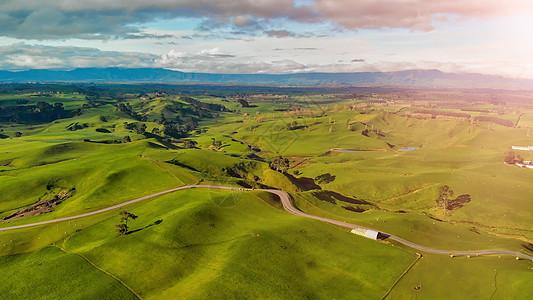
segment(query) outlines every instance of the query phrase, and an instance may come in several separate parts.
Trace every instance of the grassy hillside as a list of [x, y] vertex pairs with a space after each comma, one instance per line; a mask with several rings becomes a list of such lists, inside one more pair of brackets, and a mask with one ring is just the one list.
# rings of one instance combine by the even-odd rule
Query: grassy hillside
[[[5, 271], [14, 272], [30, 264], [27, 257], [49, 256], [66, 255], [74, 258], [80, 255], [96, 267], [117, 278], [143, 298], [203, 298], [207, 297], [228, 298], [245, 296], [249, 298], [354, 297], [372, 298], [381, 297], [414, 258], [413, 254], [407, 251], [361, 238], [330, 225], [289, 215], [280, 209], [278, 203], [268, 195], [197, 189], [183, 191], [133, 206], [129, 211], [139, 216], [138, 220], [130, 221], [132, 233], [118, 238], [114, 229], [119, 220], [117, 212], [104, 220], [67, 234], [56, 242], [67, 254], [63, 254], [51, 246], [31, 253], [8, 256], [12, 263], [4, 265]], [[33, 291], [21, 289], [22, 285], [42, 285], [44, 290], [48, 284], [37, 280], [45, 274], [39, 269], [33, 269], [37, 276], [9, 283], [22, 296], [30, 296]], [[91, 282], [95, 293], [106, 291], [108, 282]], [[224, 197], [234, 197], [235, 205], [226, 208], [218, 205]], [[82, 279], [91, 274], [91, 270], [77, 267], [72, 263]], [[48, 230], [62, 231], [67, 224], [63, 223], [55, 228], [51, 226]], [[9, 232], [0, 233], [0, 241], [5, 241]], [[67, 275], [56, 272], [57, 281]], [[375, 265], [380, 265], [380, 273], [374, 273]], [[128, 293], [122, 289], [122, 296], [127, 297]], [[67, 288], [70, 283], [64, 283], [62, 287]], [[395, 264], [387, 264], [391, 259]]]
[[[451, 260], [445, 257], [437, 256], [428, 256], [420, 259], [404, 277], [400, 280], [392, 291], [385, 299], [404, 299], [408, 298], [425, 299], [434, 299], [435, 295], [445, 298], [452, 299], [464, 298], [466, 292], [469, 299], [530, 299], [533, 295], [533, 289], [529, 283], [533, 280], [530, 262], [518, 261], [508, 258], [495, 259], [482, 257], [472, 258], [458, 258]], [[437, 269], [441, 270], [437, 273], [433, 272]], [[447, 268], [441, 268], [444, 263]]]
[[[168, 189], [189, 184], [214, 184], [239, 187], [272, 187], [290, 192], [297, 207], [308, 213], [357, 224], [394, 234], [422, 245], [452, 250], [507, 249], [532, 254], [533, 170], [502, 163], [511, 145], [533, 145], [527, 127], [532, 118], [527, 110], [517, 127], [500, 125], [518, 118], [517, 110], [488, 103], [458, 103], [436, 99], [393, 104], [399, 95], [239, 94], [223, 97], [202, 93], [192, 98], [181, 93], [151, 92], [105, 88], [96, 89], [98, 93], [27, 93], [0, 95], [0, 220], [0, 228], [85, 213]], [[137, 203], [126, 208], [140, 218], [128, 223], [132, 233], [117, 237], [118, 210], [76, 220], [0, 233], [0, 273], [9, 275], [0, 284], [0, 291], [9, 298], [57, 297], [68, 294], [70, 298], [152, 298], [156, 299], [261, 298], [377, 299], [389, 292], [387, 298], [456, 298], [468, 293], [473, 300], [493, 297], [528, 298], [531, 262], [492, 257], [470, 259], [423, 255], [405, 275], [401, 275], [416, 258], [414, 250], [397, 245], [360, 238], [341, 228], [288, 214], [273, 195], [259, 192], [235, 192], [212, 189], [190, 189]], [[445, 185], [455, 192], [451, 199], [466, 194], [469, 200], [461, 207], [447, 210], [437, 204], [440, 188]], [[42, 212], [9, 219], [39, 205], [48, 207]], [[522, 151], [523, 160], [533, 160], [533, 152]], [[443, 115], [422, 114], [421, 110], [437, 111]], [[492, 285], [494, 268], [497, 274], [497, 289]], [[472, 118], [453, 117], [467, 112]], [[247, 99], [247, 108], [237, 101]], [[454, 285], [453, 292], [445, 283]]]
[[66, 253], [56, 247], [49, 246], [40, 250], [30, 253], [0, 257], [0, 270], [3, 279], [0, 285], [0, 290], [3, 299], [54, 299], [63, 298], [67, 296], [71, 299], [85, 299], [89, 298], [106, 299], [136, 299], [137, 297], [115, 279], [97, 269], [79, 255]]

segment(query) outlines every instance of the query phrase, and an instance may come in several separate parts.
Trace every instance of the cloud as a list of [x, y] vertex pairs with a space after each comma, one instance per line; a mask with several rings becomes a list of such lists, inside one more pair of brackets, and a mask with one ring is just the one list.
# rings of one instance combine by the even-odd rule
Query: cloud
[[459, 72], [468, 71], [464, 66], [454, 63], [444, 63], [432, 61], [406, 62], [399, 61], [393, 62], [381, 61], [370, 63], [362, 59], [354, 59], [358, 63], [346, 62], [340, 60], [336, 63], [321, 64], [315, 63], [304, 63], [289, 59], [268, 60], [264, 58], [255, 57], [251, 56], [247, 57], [239, 57], [231, 55], [223, 55], [219, 48], [201, 50], [199, 53], [188, 53], [179, 51], [174, 49], [164, 54], [154, 62], [154, 66], [164, 68], [188, 72], [198, 72], [215, 73], [236, 74], [257, 73], [280, 74], [310, 72], [328, 72], [332, 73], [341, 72], [388, 72], [405, 70], [426, 69], [436, 69], [446, 72]]
[[495, 16], [501, 16], [515, 13], [532, 12], [533, 6], [529, 0], [509, 0], [505, 1], [497, 0], [472, 1], [456, 0], [359, 0], [355, 2], [351, 0], [315, 0], [314, 9], [319, 12], [324, 19], [330, 20], [346, 28], [352, 29], [361, 28], [406, 28], [427, 31], [433, 29], [432, 18], [442, 21], [448, 15], [463, 17], [484, 18]]
[[[226, 26], [249, 31], [265, 30], [270, 25], [286, 21], [294, 21], [302, 23], [333, 23], [348, 29], [367, 28], [404, 28], [427, 31], [433, 28], [432, 22], [446, 20], [448, 15], [469, 18], [482, 18], [527, 12], [533, 13], [533, 6], [529, 0], [487, 0], [483, 1], [445, 0], [326, 0], [305, 1], [285, 0], [241, 0], [237, 1], [219, 0], [33, 0], [1, 0], [0, 5], [0, 36], [4, 36], [23, 39], [58, 39], [79, 38], [83, 39], [146, 38], [167, 38], [144, 33], [143, 25], [155, 20], [171, 19], [178, 17], [204, 19], [198, 30], [211, 30]], [[288, 30], [266, 30], [269, 36], [284, 37], [298, 35]]]
[[153, 34], [149, 34], [140, 29], [130, 25], [136, 22], [145, 22], [151, 20], [146, 16], [132, 15], [103, 11], [104, 12], [93, 11], [66, 12], [49, 8], [45, 8], [33, 11], [25, 11], [6, 13], [0, 12], [0, 35], [4, 36], [17, 38], [42, 40], [47, 39], [65, 39], [70, 38], [93, 39], [107, 39], [119, 37], [127, 39], [154, 38], [164, 38], [169, 37]]
[[0, 47], [0, 69], [7, 70], [48, 69], [67, 69], [93, 67], [152, 67], [158, 56], [152, 54], [128, 52], [102, 51], [94, 48], [72, 47], [56, 47], [37, 45], [29, 45], [21, 43], [8, 46], [4, 46]]
[[183, 53], [169, 53], [163, 55], [161, 59], [156, 61], [157, 66], [177, 70], [188, 72], [197, 72], [199, 71], [207, 73], [238, 74], [250, 74], [257, 73], [280, 74], [289, 73], [308, 72], [312, 70], [306, 65], [290, 60], [264, 61], [252, 58], [243, 60], [241, 59], [222, 60], [211, 57], [203, 57], [199, 55]]
[[290, 37], [296, 37], [297, 35], [297, 34], [291, 31], [285, 30], [269, 30], [264, 33], [269, 37], [275, 37], [279, 38]]
[[282, 38], [286, 38], [290, 37], [295, 38], [304, 38], [317, 37], [316, 35], [309, 33], [302, 34], [296, 33], [292, 31], [286, 30], [282, 29], [284, 30], [267, 30], [263, 32], [269, 37]]
[[286, 18], [302, 8], [295, 8], [292, 0], [245, 0], [237, 1], [215, 0], [69, 0], [58, 1], [54, 0], [3, 0], [0, 4], [0, 36], [6, 36], [25, 39], [60, 39], [71, 38], [94, 39], [125, 38], [153, 38], [153, 35], [143, 35], [142, 24], [159, 19], [169, 19], [177, 17], [198, 18], [205, 18], [205, 29], [211, 29], [209, 25], [230, 24], [238, 28], [248, 27], [255, 28], [259, 26], [257, 20], [261, 19]]
[[311, 51], [322, 50], [324, 49], [313, 47], [297, 47], [295, 48], [287, 49], [279, 48], [275, 48], [272, 50], [277, 51], [285, 51], [289, 50], [304, 51]]
[[199, 55], [202, 56], [206, 56], [216, 58], [224, 58], [235, 57], [235, 55], [228, 54], [224, 54], [220, 52], [220, 48], [216, 47], [215, 48], [209, 49], [205, 49], [199, 52]]
[[365, 62], [365, 59], [352, 59], [351, 62], [360, 63], [361, 62]]
[[437, 69], [441, 71], [454, 73], [482, 71], [489, 74], [494, 73], [490, 70], [499, 70], [502, 66], [495, 63], [482, 65], [429, 61], [408, 62], [402, 61], [381, 61], [373, 62], [363, 61], [355, 63], [341, 61], [325, 64], [300, 62], [292, 59], [271, 59], [252, 56], [243, 57], [224, 52], [219, 48], [211, 48], [192, 53], [173, 49], [161, 55], [131, 52], [104, 51], [94, 48], [78, 47], [31, 45], [20, 43], [12, 45], [0, 47], [0, 69], [7, 70], [50, 69], [68, 69], [94, 67], [153, 68], [164, 68], [190, 72], [222, 73], [233, 74], [260, 73], [280, 74], [304, 72], [385, 72], [420, 69]]

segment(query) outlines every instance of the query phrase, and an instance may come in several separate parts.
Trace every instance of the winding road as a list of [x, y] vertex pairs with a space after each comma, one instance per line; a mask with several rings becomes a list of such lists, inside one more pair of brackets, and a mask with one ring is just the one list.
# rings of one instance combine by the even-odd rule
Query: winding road
[[[294, 215], [313, 219], [339, 226], [352, 229], [364, 229], [377, 231], [377, 230], [353, 224], [335, 220], [312, 215], [302, 212], [293, 206], [290, 195], [286, 192], [280, 190], [266, 189], [257, 189], [241, 188], [212, 185], [186, 185], [145, 196], [95, 211], [74, 216], [45, 221], [8, 227], [0, 228], [0, 232], [60, 222], [77, 219], [99, 214], [119, 208], [154, 197], [186, 189], [195, 188], [206, 188], [245, 191], [265, 191], [279, 196], [284, 209], [288, 212]], [[454, 256], [462, 256], [501, 255], [508, 255], [518, 257], [524, 259], [533, 260], [533, 256], [523, 253], [514, 251], [498, 249], [459, 251], [438, 249], [424, 246], [415, 243], [385, 232], [379, 231], [386, 240], [393, 240], [399, 243], [417, 250], [429, 253]]]

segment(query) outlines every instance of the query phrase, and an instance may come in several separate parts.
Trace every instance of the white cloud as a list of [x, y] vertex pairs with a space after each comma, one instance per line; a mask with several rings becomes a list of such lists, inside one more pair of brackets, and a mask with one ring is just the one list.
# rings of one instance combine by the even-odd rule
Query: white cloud
[[152, 67], [158, 56], [144, 53], [135, 53], [111, 51], [103, 51], [93, 48], [71, 47], [56, 47], [37, 45], [15, 44], [13, 45], [0, 47], [0, 69], [9, 70], [40, 69], [67, 69], [93, 67]]

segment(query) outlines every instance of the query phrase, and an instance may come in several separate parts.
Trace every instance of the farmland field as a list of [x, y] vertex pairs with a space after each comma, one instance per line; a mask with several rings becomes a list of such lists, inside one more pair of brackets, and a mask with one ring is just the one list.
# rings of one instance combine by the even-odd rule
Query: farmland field
[[[421, 252], [392, 241], [373, 241], [350, 233], [348, 229], [286, 213], [277, 197], [261, 191], [232, 191], [212, 189], [188, 189], [141, 201], [129, 206], [74, 220], [3, 231], [3, 228], [79, 215], [180, 186], [213, 184], [232, 187], [280, 189], [291, 194], [293, 204], [303, 212], [387, 232], [424, 246], [449, 250], [503, 249], [533, 255], [533, 169], [526, 167], [533, 159], [533, 151], [513, 150], [511, 146], [533, 146], [533, 98], [522, 94], [520, 105], [507, 93], [508, 101], [494, 102], [481, 91], [474, 96], [442, 91], [341, 93], [324, 91], [225, 93], [221, 96], [200, 91], [188, 94], [178, 86], [156, 87], [148, 85], [98, 86], [97, 92], [67, 85], [53, 85], [16, 92], [4, 90], [0, 97], [0, 220], [0, 293], [9, 299], [54, 298], [67, 294], [72, 298], [153, 299], [257, 298], [386, 299], [456, 299], [468, 292], [472, 299], [525, 299], [533, 297], [533, 263], [513, 256], [451, 257]], [[124, 209], [139, 218], [127, 220], [127, 233], [116, 232]]]

